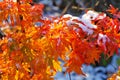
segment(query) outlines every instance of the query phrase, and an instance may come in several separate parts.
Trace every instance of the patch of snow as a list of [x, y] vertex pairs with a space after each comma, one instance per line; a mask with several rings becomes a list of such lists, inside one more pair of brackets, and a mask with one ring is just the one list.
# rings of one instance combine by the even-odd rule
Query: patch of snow
[[97, 29], [96, 28], [98, 27], [96, 25], [92, 24], [90, 20], [88, 19], [81, 19], [82, 22], [89, 28]]
[[89, 21], [93, 20], [98, 17], [99, 13], [95, 12], [96, 11], [89, 10], [87, 13], [82, 16], [83, 21], [84, 20], [88, 20]]
[[106, 14], [101, 14], [103, 15], [100, 15], [96, 18], [98, 19], [102, 19], [106, 17]]
[[97, 43], [100, 44], [101, 39], [104, 45], [105, 44], [107, 40], [109, 43], [110, 39], [107, 37], [108, 36], [101, 33], [99, 33]]
[[66, 14], [61, 17], [63, 18], [68, 18], [68, 17], [72, 18], [72, 15], [68, 14]]
[[[92, 20], [95, 20], [96, 18], [101, 19], [105, 17], [107, 15], [102, 14], [104, 15], [101, 15], [98, 13], [94, 11], [90, 11], [92, 10], [89, 11], [80, 18], [80, 17], [73, 16], [69, 14], [65, 14], [62, 18], [70, 18], [70, 19], [66, 21], [66, 23], [69, 27], [71, 24], [75, 24], [79, 25], [80, 29], [81, 27], [84, 32], [85, 32], [89, 35], [93, 34], [94, 30], [93, 32], [93, 29], [97, 29], [97, 26], [93, 24], [92, 25]], [[83, 25], [82, 23], [78, 23], [75, 21], [73, 20], [75, 19], [79, 21], [83, 22]]]

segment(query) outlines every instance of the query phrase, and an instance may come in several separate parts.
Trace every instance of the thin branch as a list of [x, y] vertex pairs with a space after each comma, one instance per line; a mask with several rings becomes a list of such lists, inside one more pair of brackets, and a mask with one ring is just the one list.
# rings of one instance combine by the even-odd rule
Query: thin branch
[[76, 6], [72, 6], [72, 9], [83, 10], [87, 10], [85, 9], [89, 10], [92, 10], [92, 8], [81, 8]]
[[62, 15], [66, 13], [68, 9], [71, 5], [73, 1], [73, 0], [69, 2], [64, 9], [61, 14]]

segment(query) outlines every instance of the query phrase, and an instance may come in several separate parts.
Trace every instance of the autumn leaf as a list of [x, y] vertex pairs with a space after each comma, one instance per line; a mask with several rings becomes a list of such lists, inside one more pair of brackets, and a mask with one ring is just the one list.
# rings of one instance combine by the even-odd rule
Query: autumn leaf
[[62, 69], [60, 65], [60, 62], [58, 62], [54, 60], [51, 62], [53, 62], [53, 66], [56, 71], [60, 71], [61, 73]]

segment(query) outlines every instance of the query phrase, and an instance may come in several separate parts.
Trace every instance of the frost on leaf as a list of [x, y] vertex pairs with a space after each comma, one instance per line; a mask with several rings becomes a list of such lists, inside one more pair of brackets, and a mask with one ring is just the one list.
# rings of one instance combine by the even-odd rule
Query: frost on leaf
[[[61, 58], [65, 63], [65, 68], [66, 66], [68, 72], [74, 71], [80, 74], [83, 74], [82, 69], [79, 67], [82, 67], [82, 64], [88, 64], [95, 63], [95, 61], [99, 61], [99, 60], [101, 53], [105, 53], [105, 55], [110, 56], [112, 56], [117, 50], [120, 44], [120, 23], [118, 19], [119, 18], [111, 18], [105, 15], [105, 13], [98, 13], [94, 11], [89, 11], [82, 16], [83, 17], [78, 17], [67, 14], [55, 19], [53, 18], [49, 20], [48, 18], [43, 18], [42, 13], [43, 5], [41, 4], [36, 4], [32, 5], [30, 4], [31, 0], [22, 0], [18, 1], [6, 0], [1, 2], [0, 3], [0, 26], [1, 30], [5, 33], [6, 37], [5, 35], [1, 40], [0, 38], [0, 67], [1, 79], [6, 80], [13, 80], [17, 79], [30, 80], [52, 80], [54, 79], [50, 76], [54, 76], [57, 71], [62, 71], [61, 65], [59, 61], [58, 62], [58, 58]], [[116, 13], [116, 9], [115, 9], [111, 6], [112, 10], [111, 13], [115, 13], [118, 17], [118, 13]], [[41, 25], [36, 26], [37, 22], [43, 24]]]

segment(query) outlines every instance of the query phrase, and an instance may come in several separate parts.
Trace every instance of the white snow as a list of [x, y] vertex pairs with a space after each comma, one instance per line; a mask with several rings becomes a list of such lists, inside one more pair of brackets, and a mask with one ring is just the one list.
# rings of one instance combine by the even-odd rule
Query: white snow
[[88, 12], [82, 16], [83, 21], [84, 20], [89, 20], [87, 21], [93, 20], [98, 17], [99, 13], [95, 12], [96, 11], [88, 10], [90, 11], [86, 11]]
[[[71, 24], [75, 24], [79, 25], [80, 28], [83, 28], [81, 29], [89, 35], [93, 34], [94, 30], [92, 29], [97, 29], [97, 26], [93, 24], [92, 25], [92, 20], [97, 19], [95, 18], [99, 19], [103, 19], [106, 15], [105, 14], [101, 15], [98, 13], [94, 11], [90, 11], [92, 10], [89, 11], [80, 18], [80, 17], [73, 16], [69, 14], [65, 14], [62, 18], [70, 18], [70, 19], [66, 21], [66, 23], [69, 27]], [[84, 23], [85, 24], [79, 23], [75, 22], [77, 21], [72, 21], [75, 19]]]
[[88, 35], [93, 34], [93, 30], [82, 24], [78, 24], [79, 26], [80, 27], [81, 27], [83, 31], [88, 33]]
[[65, 14], [65, 16], [64, 14], [62, 18], [66, 18], [70, 17], [71, 18], [73, 16], [69, 14]]
[[102, 19], [106, 17], [106, 14], [102, 14], [104, 15], [100, 15], [96, 18], [98, 19]]
[[110, 39], [107, 37], [108, 36], [101, 33], [99, 33], [97, 42], [99, 45], [101, 40], [103, 44], [105, 44], [107, 40], [109, 43]]

